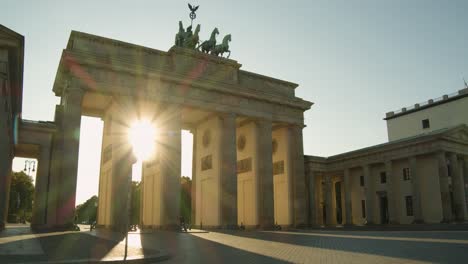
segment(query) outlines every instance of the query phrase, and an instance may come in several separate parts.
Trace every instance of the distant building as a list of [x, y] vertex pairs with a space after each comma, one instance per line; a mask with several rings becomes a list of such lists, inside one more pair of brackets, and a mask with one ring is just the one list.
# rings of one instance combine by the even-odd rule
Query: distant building
[[386, 114], [389, 142], [329, 157], [305, 156], [306, 180], [309, 205], [309, 223], [313, 225], [360, 224], [388, 224], [435, 223], [467, 220], [468, 182], [468, 89], [464, 88], [453, 95], [449, 95]]
[[413, 136], [427, 133], [445, 128], [453, 127], [462, 124], [468, 125], [468, 87], [450, 95], [445, 95], [436, 99], [431, 99], [425, 102], [416, 104], [410, 107], [406, 107], [399, 110], [387, 113], [384, 119], [387, 123], [388, 137], [389, 141], [391, 141]]

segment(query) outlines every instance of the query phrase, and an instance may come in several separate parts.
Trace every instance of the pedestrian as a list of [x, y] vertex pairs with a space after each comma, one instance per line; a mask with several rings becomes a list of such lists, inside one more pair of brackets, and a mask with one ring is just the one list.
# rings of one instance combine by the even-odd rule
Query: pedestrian
[[179, 219], [180, 220], [180, 224], [181, 228], [182, 229], [186, 232], [187, 232], [187, 228], [186, 226], [184, 217], [181, 215]]

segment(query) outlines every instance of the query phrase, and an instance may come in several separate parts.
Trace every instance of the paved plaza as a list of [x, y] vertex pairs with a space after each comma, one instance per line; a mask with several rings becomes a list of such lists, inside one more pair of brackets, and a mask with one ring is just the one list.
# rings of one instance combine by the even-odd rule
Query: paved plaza
[[[159, 231], [153, 233], [133, 232], [129, 234], [129, 256], [159, 256], [153, 262], [170, 263], [464, 263], [468, 256], [468, 231], [329, 231], [325, 230], [303, 231], [238, 231], [210, 232], [199, 230], [192, 230], [187, 233]], [[44, 261], [51, 256], [56, 261], [74, 260], [92, 258], [118, 259], [124, 249], [124, 240], [120, 234], [104, 230], [91, 232], [82, 226], [82, 232], [70, 232], [35, 234], [27, 233], [24, 229], [18, 234], [18, 229], [8, 239], [4, 233], [0, 239], [0, 263], [15, 263]]]
[[154, 244], [161, 248], [164, 247], [175, 256], [167, 263], [219, 263], [223, 262], [236, 263], [278, 263], [282, 262], [305, 263], [389, 263], [408, 262], [415, 263], [420, 262], [461, 263], [468, 258], [468, 231], [452, 232], [448, 231], [438, 232], [364, 232], [360, 231], [352, 232], [334, 231], [332, 232], [243, 232], [221, 233], [216, 232], [187, 234], [168, 234], [167, 240], [160, 236], [149, 235], [142, 238], [146, 245]]

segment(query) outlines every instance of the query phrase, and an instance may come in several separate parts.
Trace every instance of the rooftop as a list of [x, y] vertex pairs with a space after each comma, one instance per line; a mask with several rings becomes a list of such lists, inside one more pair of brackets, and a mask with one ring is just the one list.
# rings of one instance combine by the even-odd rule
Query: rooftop
[[426, 101], [419, 103], [393, 111], [386, 113], [384, 120], [388, 120], [411, 113], [432, 107], [452, 101], [460, 99], [468, 96], [468, 88], [464, 88], [454, 93], [442, 96], [434, 99], [430, 99]]

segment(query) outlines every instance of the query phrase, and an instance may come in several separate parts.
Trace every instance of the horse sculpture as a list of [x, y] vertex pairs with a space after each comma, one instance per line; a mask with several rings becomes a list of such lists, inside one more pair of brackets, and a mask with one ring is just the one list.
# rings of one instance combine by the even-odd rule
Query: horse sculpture
[[205, 53], [208, 53], [213, 50], [213, 49], [216, 45], [216, 35], [220, 33], [216, 27], [212, 32], [209, 40], [207, 40], [200, 44], [198, 48], [199, 50], [201, 47], [201, 51]]
[[227, 57], [228, 59], [231, 53], [229, 49], [229, 43], [231, 40], [231, 34], [227, 34], [223, 39], [222, 43], [218, 45], [217, 45], [211, 50], [211, 54], [216, 55], [214, 56], [219, 56], [219, 55], [223, 56], [223, 53], [228, 52], [230, 52], [229, 53]]
[[188, 33], [184, 41], [183, 46], [184, 47], [192, 49], [195, 49], [197, 44], [199, 43], [199, 39], [200, 25], [198, 24], [196, 28], [194, 33], [190, 35]]

